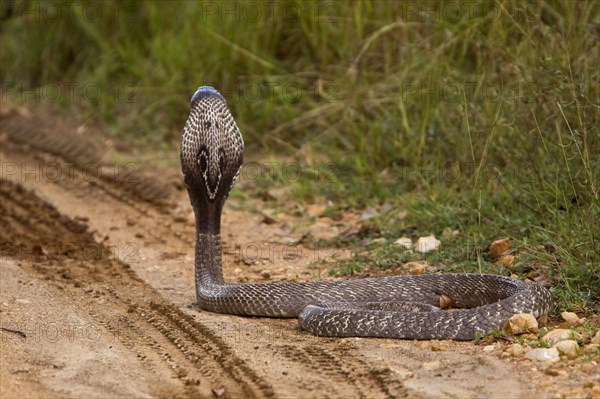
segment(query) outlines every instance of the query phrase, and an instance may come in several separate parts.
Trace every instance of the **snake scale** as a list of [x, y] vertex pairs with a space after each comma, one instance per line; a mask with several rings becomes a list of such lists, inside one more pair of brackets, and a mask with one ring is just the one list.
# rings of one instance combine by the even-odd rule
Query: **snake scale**
[[[211, 86], [201, 86], [191, 98], [191, 110], [184, 128], [180, 154], [185, 183], [194, 212], [196, 224], [195, 271], [196, 296], [199, 307], [212, 312], [251, 316], [284, 317], [298, 317], [300, 328], [320, 336], [337, 336], [384, 337], [406, 339], [442, 339], [469, 340], [503, 326], [509, 317], [518, 313], [529, 313], [538, 318], [547, 313], [552, 302], [551, 293], [541, 286], [497, 275], [473, 274], [438, 274], [335, 281], [235, 284], [225, 283], [222, 271], [220, 226], [222, 209], [231, 189], [238, 177], [243, 160], [244, 143], [240, 132], [223, 96]], [[449, 300], [453, 310], [443, 311], [440, 304]]]

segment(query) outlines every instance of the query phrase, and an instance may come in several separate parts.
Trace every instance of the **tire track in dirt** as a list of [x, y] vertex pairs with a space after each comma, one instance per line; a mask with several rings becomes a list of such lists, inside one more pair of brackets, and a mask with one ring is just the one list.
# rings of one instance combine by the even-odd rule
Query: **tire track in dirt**
[[[185, 392], [193, 396], [195, 383], [207, 378], [213, 387], [228, 386], [218, 378], [222, 374], [219, 367], [208, 365], [205, 360], [207, 353], [222, 367], [228, 370], [228, 375], [235, 381], [246, 379], [255, 382], [260, 396], [272, 396], [273, 388], [244, 363], [239, 361], [230, 347], [220, 336], [223, 330], [206, 327], [195, 321], [175, 307], [165, 304], [164, 300], [158, 300], [156, 290], [145, 294], [145, 288], [136, 287], [140, 281], [131, 269], [125, 264], [116, 267], [105, 268], [107, 262], [117, 262], [109, 259], [111, 255], [109, 251], [93, 264], [73, 265], [69, 264], [56, 270], [38, 265], [32, 267], [45, 278], [54, 283], [54, 276], [60, 276], [58, 283], [62, 285], [62, 279], [75, 280], [74, 285], [92, 298], [90, 314], [137, 356], [148, 369], [157, 374], [171, 374], [182, 381], [186, 388]], [[370, 367], [355, 356], [348, 356], [341, 360], [332, 350], [321, 347], [296, 347], [284, 344], [282, 353], [291, 370], [301, 370], [307, 377], [314, 376], [315, 385], [305, 386], [305, 392], [312, 392], [331, 397], [389, 397], [390, 385], [401, 386], [401, 382], [393, 378], [377, 381], [371, 378], [367, 371]], [[17, 221], [26, 228], [31, 219], [41, 221], [40, 226], [48, 226], [48, 221], [43, 221], [43, 215], [52, 212], [54, 220], [69, 220], [54, 210], [35, 213], [26, 206], [11, 213], [24, 215]], [[93, 192], [81, 181], [71, 180], [65, 186], [72, 190], [80, 190], [100, 201], [117, 198], [98, 188]], [[50, 234], [48, 230], [32, 237], [31, 241], [43, 247], [53, 247], [53, 243], [43, 239]], [[70, 253], [80, 254], [77, 248], [92, 244], [98, 246], [91, 236], [77, 243]], [[60, 229], [53, 228], [54, 234], [69, 243], [78, 240]], [[101, 297], [110, 302], [106, 309], [99, 309], [92, 300]], [[159, 216], [148, 207], [142, 214], [156, 221]], [[181, 353], [175, 353], [165, 350], [164, 338]], [[122, 290], [137, 292], [136, 301], [122, 294]], [[21, 252], [29, 254], [40, 252], [42, 248], [24, 248]], [[77, 271], [83, 267], [93, 270], [94, 279], [90, 280], [83, 270]], [[75, 226], [75, 231], [86, 227], [74, 221], [67, 221]], [[1, 196], [9, 198], [12, 191], [3, 191]], [[253, 393], [244, 391], [239, 393], [246, 397]], [[324, 394], [333, 387], [333, 392], [330, 396]], [[16, 203], [27, 203], [18, 199]], [[12, 225], [11, 230], [20, 229]], [[125, 289], [120, 289], [124, 285], [130, 285]], [[15, 203], [11, 208], [19, 208]], [[158, 331], [163, 337], [157, 336]]]
[[[408, 392], [397, 379], [389, 375], [385, 378], [373, 379], [370, 366], [358, 359], [347, 361], [351, 356], [343, 356], [344, 352], [338, 345], [334, 352], [323, 346], [306, 346], [302, 347], [289, 345], [282, 345], [278, 350], [282, 356], [290, 361], [299, 363], [308, 370], [317, 368], [322, 375], [326, 376], [330, 383], [334, 382], [343, 386], [348, 383], [347, 391], [336, 392], [336, 396], [340, 394], [347, 397], [358, 393], [360, 397], [391, 397], [407, 396]], [[328, 387], [323, 380], [316, 380], [315, 384], [317, 389], [326, 394]], [[342, 352], [342, 356], [335, 353]]]
[[171, 374], [178, 383], [175, 391], [184, 397], [209, 396], [213, 388], [223, 387], [231, 397], [260, 397], [273, 395], [271, 387], [229, 350], [226, 344], [175, 307], [165, 302], [163, 298], [135, 275], [128, 265], [112, 259], [108, 248], [104, 248], [100, 260], [91, 264], [88, 260], [69, 256], [78, 252], [47, 253], [45, 248], [58, 248], [54, 243], [55, 237], [60, 237], [78, 245], [87, 245], [93, 242], [93, 237], [84, 226], [60, 214], [33, 193], [5, 180], [0, 180], [0, 192], [2, 199], [0, 207], [0, 217], [3, 225], [8, 227], [1, 241], [3, 255], [40, 254], [32, 259], [23, 259], [22, 266], [27, 270], [38, 275], [76, 301], [81, 302], [95, 320], [103, 325], [136, 354], [149, 370], [159, 375]]
[[[34, 183], [47, 183], [61, 187], [79, 198], [93, 198], [95, 202], [114, 203], [115, 208], [123, 207], [136, 213], [136, 217], [142, 217], [152, 220], [156, 214], [167, 216], [160, 226], [168, 231], [169, 237], [174, 238], [187, 245], [194, 245], [193, 234], [191, 239], [184, 238], [186, 232], [193, 233], [193, 227], [183, 217], [172, 217], [173, 202], [167, 190], [158, 188], [159, 184], [155, 180], [144, 177], [143, 173], [129, 181], [127, 176], [110, 175], [108, 179], [86, 170], [86, 166], [93, 164], [94, 157], [87, 163], [77, 156], [85, 156], [87, 152], [62, 156], [61, 151], [54, 149], [56, 142], [46, 149], [47, 138], [36, 142], [40, 134], [23, 134], [31, 130], [31, 121], [18, 119], [16, 117], [0, 123], [0, 140], [3, 156], [2, 176], [9, 178], [14, 177], [13, 181], [30, 179]], [[145, 233], [158, 241], [164, 241], [161, 234], [154, 234], [152, 229], [146, 229]], [[154, 199], [148, 200], [143, 192], [153, 192]], [[73, 148], [87, 148], [82, 145], [77, 145]], [[162, 223], [156, 219], [155, 224]], [[142, 166], [136, 166], [140, 171]], [[57, 142], [63, 143], [64, 139]]]
[[53, 118], [46, 117], [42, 119], [34, 115], [28, 117], [12, 114], [2, 118], [1, 128], [3, 133], [8, 134], [13, 142], [32, 147], [39, 151], [55, 155], [75, 167], [94, 177], [94, 181], [102, 184], [103, 189], [112, 194], [119, 193], [120, 200], [127, 200], [129, 205], [134, 205], [137, 199], [157, 205], [164, 205], [170, 194], [169, 185], [155, 179], [146, 174], [141, 173], [139, 166], [136, 162], [127, 162], [117, 163], [103, 161], [101, 156], [106, 150], [102, 145], [89, 139], [78, 136], [73, 132], [74, 128], [65, 125], [64, 121]]
[[[27, 193], [37, 201], [33, 205], [19, 199], [12, 203], [10, 213], [24, 215], [9, 230], [29, 232], [22, 237], [12, 237], [19, 243], [29, 240], [43, 248], [25, 248], [21, 252], [39, 254], [40, 264], [27, 264], [29, 268], [76, 300], [83, 302], [91, 315], [126, 346], [148, 370], [157, 375], [171, 375], [180, 383], [163, 393], [168, 396], [175, 392], [182, 396], [210, 395], [213, 388], [224, 387], [226, 393], [236, 396], [273, 396], [274, 392], [299, 394], [311, 392], [318, 396], [341, 397], [390, 397], [406, 395], [407, 390], [397, 376], [388, 375], [383, 378], [370, 372], [373, 367], [356, 355], [336, 355], [339, 350], [337, 343], [311, 337], [310, 345], [292, 345], [275, 343], [272, 356], [281, 360], [291, 371], [302, 375], [301, 381], [295, 378], [295, 387], [288, 386], [289, 391], [279, 391], [287, 385], [273, 379], [273, 371], [257, 367], [256, 359], [248, 359], [249, 363], [241, 361], [236, 348], [221, 337], [223, 330], [214, 327], [210, 316], [201, 315], [201, 323], [164, 300], [157, 292], [142, 281], [127, 265], [112, 259], [106, 248], [89, 236], [74, 237], [65, 227], [77, 222], [63, 216], [32, 193]], [[110, 209], [124, 208], [139, 215], [139, 229], [152, 224], [156, 229], [145, 228], [143, 232], [162, 244], [176, 238], [182, 246], [191, 247], [193, 243], [193, 227], [185, 220], [178, 220], [160, 204], [131, 199], [130, 192], [123, 193], [120, 185], [99, 179], [89, 182], [78, 172], [65, 179], [56, 179], [49, 183], [64, 188], [66, 194], [84, 201], [88, 197]], [[68, 258], [79, 252], [76, 248], [66, 254], [43, 255], [45, 246], [53, 246], [53, 242], [45, 242], [52, 232], [64, 242], [75, 241], [78, 248], [93, 244], [99, 247], [100, 255], [92, 263], [86, 260]], [[4, 140], [10, 150], [10, 159], [34, 159], [59, 164], [66, 161], [57, 154], [29, 152], [25, 144]], [[44, 215], [52, 215], [51, 219], [60, 220], [60, 225], [40, 232], [29, 225], [31, 220], [38, 220], [37, 226], [52, 225]], [[3, 197], [15, 196], [22, 188], [13, 185], [11, 189], [3, 189]], [[278, 390], [272, 388], [271, 381], [278, 383]], [[310, 380], [314, 384], [302, 384]], [[204, 326], [205, 321], [213, 327]]]

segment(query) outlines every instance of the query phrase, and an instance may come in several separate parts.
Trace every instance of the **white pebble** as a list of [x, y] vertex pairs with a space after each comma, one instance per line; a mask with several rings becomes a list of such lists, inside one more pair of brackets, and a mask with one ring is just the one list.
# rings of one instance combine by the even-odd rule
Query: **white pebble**
[[555, 348], [538, 348], [527, 351], [526, 355], [529, 359], [533, 360], [542, 361], [547, 361], [554, 362], [559, 360], [559, 351]]
[[434, 235], [424, 237], [420, 237], [417, 241], [416, 246], [416, 251], [420, 253], [426, 253], [431, 251], [436, 250], [440, 247], [441, 242], [436, 239]]

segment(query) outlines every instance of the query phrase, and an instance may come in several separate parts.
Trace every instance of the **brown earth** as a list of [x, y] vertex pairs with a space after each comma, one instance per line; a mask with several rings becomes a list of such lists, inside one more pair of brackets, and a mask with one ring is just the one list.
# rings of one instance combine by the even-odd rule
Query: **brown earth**
[[[590, 397], [599, 394], [597, 368], [574, 360], [551, 365], [503, 355], [506, 345], [498, 342], [490, 353], [475, 344], [443, 341], [427, 342], [360, 338], [338, 339], [315, 337], [298, 329], [296, 320], [241, 317], [204, 312], [194, 307], [193, 260], [193, 215], [176, 169], [149, 167], [117, 170], [88, 142], [69, 133], [71, 126], [45, 126], [43, 120], [13, 113], [3, 116], [0, 131], [0, 219], [1, 223], [0, 292], [0, 398], [213, 397], [295, 397], [370, 398], [395, 397], [519, 398]], [[226, 238], [224, 271], [229, 281], [308, 280], [315, 278], [310, 263], [321, 256], [305, 246], [294, 247], [292, 258], [286, 243], [292, 233], [287, 225], [251, 211], [230, 199], [223, 218], [223, 233]], [[95, 166], [94, 173], [84, 166], [86, 161]]]

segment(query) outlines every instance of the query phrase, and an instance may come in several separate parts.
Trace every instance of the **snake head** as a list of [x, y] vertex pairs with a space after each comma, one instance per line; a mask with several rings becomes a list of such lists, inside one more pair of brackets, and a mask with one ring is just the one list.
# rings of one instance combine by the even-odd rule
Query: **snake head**
[[186, 185], [192, 204], [203, 208], [217, 206], [220, 210], [237, 178], [243, 161], [243, 152], [244, 146], [242, 136], [228, 107], [225, 99], [215, 88], [208, 86], [200, 86], [191, 99], [191, 110], [184, 128], [180, 152], [182, 168]]

